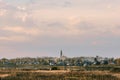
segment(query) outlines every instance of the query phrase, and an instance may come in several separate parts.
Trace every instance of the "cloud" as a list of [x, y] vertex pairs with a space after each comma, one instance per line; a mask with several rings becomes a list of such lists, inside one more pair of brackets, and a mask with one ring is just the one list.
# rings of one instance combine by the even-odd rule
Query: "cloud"
[[2, 9], [0, 9], [0, 16], [4, 16], [6, 14], [6, 10]]
[[23, 22], [26, 22], [27, 20], [28, 17], [29, 19], [29, 15], [26, 13], [22, 13], [24, 12], [21, 13], [20, 11], [18, 14], [17, 12], [15, 18], [19, 19]]
[[27, 9], [25, 7], [17, 6], [18, 9], [22, 11], [25, 11]]
[[[117, 38], [120, 37], [120, 31], [119, 27], [120, 23], [119, 24], [120, 19], [119, 0], [111, 1], [113, 0], [61, 0], [63, 1], [57, 0], [27, 0], [23, 1], [23, 0], [19, 1], [15, 0], [9, 1], [11, 0], [1, 0], [0, 3], [0, 40], [2, 44], [6, 46], [15, 44], [14, 45], [15, 50], [17, 45], [22, 46], [16, 49], [19, 51], [19, 52], [23, 50], [25, 51], [22, 53], [29, 53], [31, 49], [31, 54], [35, 52], [38, 53], [40, 52], [39, 49], [40, 48], [44, 50], [48, 50], [47, 53], [49, 52], [48, 48], [52, 50], [59, 48], [64, 48], [68, 50], [70, 49], [74, 49], [73, 52], [75, 51], [79, 53], [80, 53], [81, 50], [83, 53], [90, 53], [86, 51], [89, 50], [92, 54], [92, 51], [96, 46], [98, 49], [103, 47], [107, 49], [109, 48], [110, 44], [117, 44]], [[38, 52], [34, 51], [35, 49], [36, 51], [36, 46]], [[19, 53], [16, 50], [15, 53]], [[26, 46], [23, 48], [21, 47]], [[41, 52], [45, 53], [44, 51]], [[112, 48], [111, 46], [110, 49]], [[110, 51], [105, 51], [108, 52]]]
[[4, 41], [2, 42], [7, 41], [9, 41], [12, 42], [10, 41], [15, 42], [26, 42], [26, 38], [23, 36], [9, 36], [7, 37], [0, 37], [0, 41]]
[[1, 28], [1, 30], [8, 31], [16, 33], [18, 33], [26, 35], [39, 35], [40, 31], [39, 30], [35, 28], [30, 28], [22, 27], [16, 26], [18, 27], [9, 27], [11, 26], [7, 27], [9, 26]]

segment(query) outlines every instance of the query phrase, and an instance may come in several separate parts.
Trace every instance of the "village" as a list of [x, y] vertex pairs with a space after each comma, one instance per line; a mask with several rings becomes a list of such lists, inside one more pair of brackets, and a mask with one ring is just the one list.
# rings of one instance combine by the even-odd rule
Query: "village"
[[12, 59], [8, 59], [4, 58], [0, 59], [0, 67], [2, 68], [9, 67], [7, 68], [12, 67], [27, 66], [26, 68], [33, 65], [34, 67], [34, 65], [43, 66], [43, 65], [46, 66], [83, 66], [83, 67], [95, 65], [117, 65], [117, 61], [113, 58], [109, 58], [105, 57], [105, 58], [97, 56], [95, 57], [77, 57], [69, 58], [63, 55], [62, 49], [60, 52], [60, 57], [41, 57], [33, 58], [27, 57]]
[[[1, 70], [0, 80], [18, 80], [16, 79], [24, 80], [35, 80], [39, 78], [39, 80], [81, 80], [79, 79], [88, 80], [118, 80], [120, 79], [119, 75], [120, 77], [119, 71], [120, 73], [120, 66], [119, 68], [120, 63], [120, 59], [109, 58], [105, 57], [105, 58], [97, 56], [93, 57], [76, 57], [70, 58], [64, 55], [62, 49], [59, 53], [59, 57], [39, 57], [35, 58], [27, 57], [18, 58], [10, 59], [4, 58], [0, 59], [0, 72]], [[31, 77], [28, 77], [29, 76]], [[84, 79], [85, 78], [87, 79]]]

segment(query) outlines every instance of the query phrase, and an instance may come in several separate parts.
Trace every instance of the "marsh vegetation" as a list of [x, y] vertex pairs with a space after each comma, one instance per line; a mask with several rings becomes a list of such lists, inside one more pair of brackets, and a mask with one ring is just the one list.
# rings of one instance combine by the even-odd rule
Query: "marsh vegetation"
[[[118, 76], [120, 75], [119, 73], [114, 73], [107, 71], [72, 71], [56, 70], [51, 71], [45, 70], [1, 70], [0, 73], [0, 75], [7, 75], [5, 76], [0, 76], [1, 77], [0, 80], [120, 80]], [[118, 74], [117, 76], [114, 74]]]

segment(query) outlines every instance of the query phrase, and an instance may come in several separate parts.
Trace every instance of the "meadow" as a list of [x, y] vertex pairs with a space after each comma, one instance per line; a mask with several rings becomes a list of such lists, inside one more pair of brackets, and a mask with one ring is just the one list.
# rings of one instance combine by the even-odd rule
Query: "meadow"
[[119, 75], [120, 77], [120, 74], [118, 72], [116, 73], [108, 71], [77, 71], [61, 70], [24, 70], [12, 69], [14, 70], [10, 69], [4, 69], [0, 70], [0, 80], [120, 80]]

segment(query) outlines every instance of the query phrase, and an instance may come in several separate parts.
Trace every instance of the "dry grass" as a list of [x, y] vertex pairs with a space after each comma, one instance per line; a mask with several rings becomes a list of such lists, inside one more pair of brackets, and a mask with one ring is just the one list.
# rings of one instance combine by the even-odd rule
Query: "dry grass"
[[117, 74], [110, 73], [109, 71], [73, 71], [57, 70], [52, 71], [42, 70], [33, 70], [29, 71], [17, 70], [11, 70], [7, 72], [7, 69], [4, 73], [4, 69], [3, 71], [0, 71], [0, 75], [1, 73], [0, 77], [2, 77], [2, 80], [120, 80], [120, 78], [117, 76], [120, 76], [120, 74], [115, 73]]

